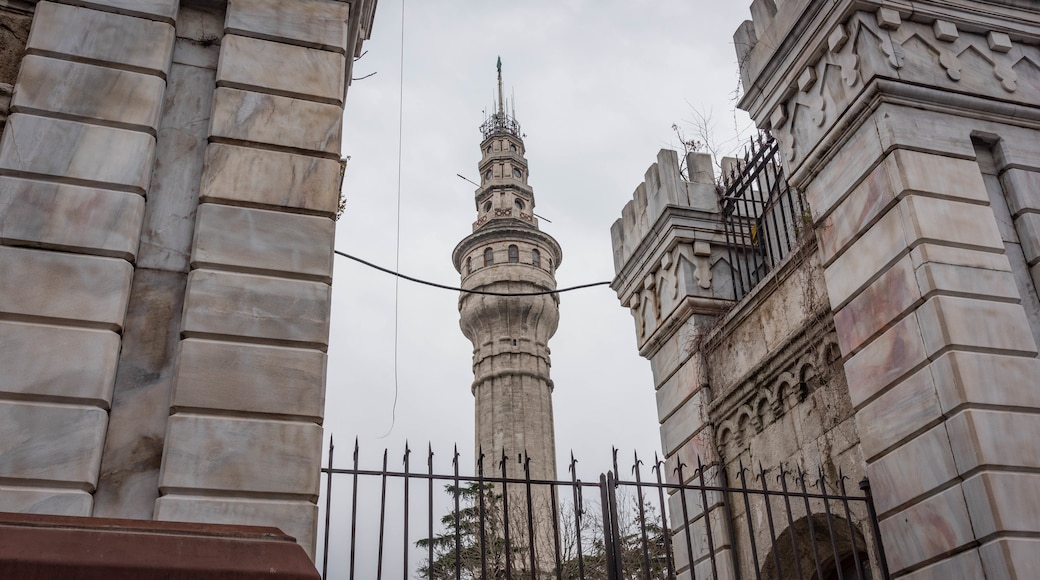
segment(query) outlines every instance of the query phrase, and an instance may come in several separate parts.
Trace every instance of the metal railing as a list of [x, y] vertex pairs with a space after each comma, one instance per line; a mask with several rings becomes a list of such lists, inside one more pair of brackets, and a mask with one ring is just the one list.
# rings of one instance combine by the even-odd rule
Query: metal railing
[[[716, 466], [676, 467], [670, 475], [657, 456], [648, 467], [634, 454], [629, 479], [621, 478], [615, 450], [613, 467], [591, 483], [576, 476], [576, 461], [571, 457], [569, 481], [532, 480], [529, 458], [497, 458], [493, 466], [480, 457], [475, 475], [460, 474], [458, 451], [453, 452], [451, 474], [435, 474], [432, 448], [427, 451], [425, 470], [412, 470], [410, 449], [404, 449], [400, 471], [388, 468], [389, 454], [383, 451], [381, 469], [361, 469], [359, 449], [355, 441], [351, 468], [335, 468], [330, 440], [329, 466], [322, 469], [325, 485], [325, 523], [319, 560], [324, 578], [429, 578], [433, 579], [592, 578], [612, 580], [693, 578], [770, 580], [815, 578], [819, 580], [880, 580], [889, 578], [868, 483], [862, 482], [863, 495], [847, 494], [843, 475], [831, 486], [821, 472], [815, 481], [802, 471], [737, 469], [738, 486], [729, 486]], [[342, 493], [338, 478], [347, 480], [349, 499]], [[349, 509], [349, 527], [339, 519]], [[508, 476], [518, 465], [524, 476]]]
[[807, 232], [811, 233], [811, 218], [801, 192], [788, 185], [784, 172], [778, 142], [765, 131], [749, 144], [744, 157], [728, 168], [728, 174], [724, 174], [720, 198], [736, 301], [742, 299], [774, 268], [796, 248]]

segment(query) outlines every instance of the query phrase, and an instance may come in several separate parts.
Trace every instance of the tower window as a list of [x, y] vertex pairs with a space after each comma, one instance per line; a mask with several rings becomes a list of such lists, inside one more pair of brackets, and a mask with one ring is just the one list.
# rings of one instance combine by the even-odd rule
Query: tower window
[[484, 251], [484, 266], [491, 266], [494, 262], [493, 252], [491, 248], [486, 248]]
[[468, 257], [466, 261], [466, 266], [467, 274], [472, 274], [472, 258]]
[[486, 213], [486, 212], [490, 212], [492, 208], [492, 203], [491, 201], [487, 201], [484, 205], [483, 211]]
[[513, 176], [516, 178], [522, 178], [522, 174], [521, 170], [517, 168], [513, 168]]
[[510, 148], [512, 152], [517, 152], [518, 150], [517, 146], [514, 144], [512, 144], [511, 143]]
[[486, 152], [489, 156], [492, 152], [492, 147], [490, 144], [486, 149]]
[[517, 198], [514, 201], [515, 207], [520, 210], [523, 210], [525, 207], [525, 205], [521, 199]]
[[511, 263], [516, 263], [519, 261], [518, 254], [518, 247], [515, 245], [510, 245], [508, 248], [508, 261]]
[[532, 249], [532, 265], [536, 267], [540, 267], [540, 252], [536, 249]]
[[485, 180], [489, 180], [492, 179], [492, 170], [490, 169], [488, 170], [487, 170], [484, 176]]

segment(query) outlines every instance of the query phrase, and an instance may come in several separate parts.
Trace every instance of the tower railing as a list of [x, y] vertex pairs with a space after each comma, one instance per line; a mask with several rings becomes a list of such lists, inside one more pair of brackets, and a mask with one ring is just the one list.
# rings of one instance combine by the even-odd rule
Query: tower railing
[[788, 184], [784, 171], [778, 142], [770, 133], [763, 132], [749, 144], [743, 157], [726, 166], [719, 200], [722, 212], [734, 290], [738, 301], [748, 294], [774, 268], [811, 236], [812, 224], [802, 193]]
[[518, 138], [522, 138], [521, 128], [519, 123], [516, 119], [509, 115], [504, 113], [494, 113], [488, 117], [480, 127], [481, 132], [485, 140], [497, 134], [507, 134]]

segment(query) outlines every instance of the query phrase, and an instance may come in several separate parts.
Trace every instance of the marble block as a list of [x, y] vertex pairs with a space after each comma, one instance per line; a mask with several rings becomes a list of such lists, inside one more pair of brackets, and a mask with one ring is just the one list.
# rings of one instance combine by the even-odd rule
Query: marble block
[[[962, 489], [959, 483], [921, 502], [883, 518], [880, 522], [881, 535], [884, 539], [887, 558], [891, 572], [895, 575], [905, 569], [975, 541]], [[907, 466], [908, 471], [915, 466]]]
[[202, 204], [198, 210], [191, 264], [195, 268], [221, 269], [225, 268], [277, 274], [289, 277], [309, 278], [331, 284], [334, 252], [335, 222], [330, 218], [214, 204]]
[[224, 87], [216, 90], [210, 132], [212, 137], [273, 145], [333, 155], [338, 159], [342, 137], [342, 110], [341, 106]]
[[176, 0], [62, 0], [62, 3], [98, 9], [104, 11], [173, 23], [176, 18], [180, 1]]
[[900, 379], [925, 364], [928, 356], [916, 314], [911, 313], [868, 344], [860, 351], [846, 361], [844, 366], [851, 400], [854, 407], [860, 407], [863, 403], [887, 388], [895, 381]]
[[943, 416], [930, 368], [924, 368], [898, 384], [859, 410], [855, 416], [860, 438], [860, 443], [864, 459], [870, 461], [890, 448], [900, 443], [921, 429], [942, 420]]
[[313, 503], [302, 501], [231, 499], [176, 495], [167, 495], [155, 501], [155, 519], [162, 521], [176, 521], [265, 526], [275, 527], [296, 540], [313, 559], [314, 556], [318, 510]]
[[976, 580], [987, 577], [984, 572], [978, 550], [973, 549], [954, 555], [901, 577], [901, 580]]
[[834, 314], [834, 321], [841, 352], [847, 355], [856, 352], [873, 336], [887, 328], [897, 318], [921, 300], [921, 293], [910, 256], [904, 256], [842, 308]]
[[107, 411], [96, 407], [61, 405], [8, 401], [0, 401], [0, 480], [33, 480], [37, 482], [59, 482], [92, 491], [96, 484], [108, 419]]
[[684, 442], [708, 424], [707, 407], [704, 390], [699, 390], [683, 404], [669, 417], [661, 423], [661, 431], [662, 448], [666, 454], [671, 455]]
[[81, 325], [85, 323], [99, 328], [118, 331], [121, 327], [126, 313], [133, 267], [124, 260], [0, 246], [0, 312], [11, 314], [24, 318], [76, 321]]
[[0, 369], [4, 370], [0, 384], [0, 391], [21, 398], [67, 402], [76, 402], [106, 408], [110, 405], [121, 339], [118, 334], [108, 331], [0, 321]]
[[26, 513], [89, 517], [92, 509], [92, 497], [90, 493], [80, 490], [65, 490], [36, 487], [26, 487], [0, 486], [0, 512], [15, 513]]
[[1012, 216], [1016, 217], [1024, 211], [1035, 210], [1040, 210], [1040, 172], [1017, 169], [1009, 169], [1001, 175], [1001, 181]]
[[227, 202], [234, 205], [242, 203], [299, 209], [334, 217], [338, 209], [338, 198], [340, 182], [340, 161], [294, 154], [212, 143], [206, 148], [206, 158], [200, 193], [200, 202]]
[[1001, 532], [1015, 532], [1028, 533], [1033, 532], [1036, 525], [1037, 511], [1040, 506], [1040, 475], [1033, 473], [1020, 473], [984, 471], [965, 480], [962, 485], [975, 532], [978, 537], [985, 537]]
[[79, 181], [81, 185], [99, 185], [144, 194], [148, 187], [155, 147], [155, 136], [140, 132], [23, 114], [14, 114], [9, 117], [0, 146], [0, 169], [16, 172], [42, 175]]
[[[979, 550], [985, 572], [971, 577], [999, 580], [1016, 580], [1029, 577], [1040, 569], [1040, 541], [1035, 538], [1012, 537], [1008, 538], [1000, 538], [982, 545]], [[935, 580], [948, 580], [945, 578], [938, 578]]]
[[979, 467], [1007, 466], [1032, 470], [1040, 469], [1040, 446], [1035, 445], [1040, 438], [1040, 416], [1032, 412], [1014, 412], [993, 410], [967, 409], [946, 420], [958, 467], [962, 473], [967, 473]]
[[136, 70], [165, 78], [171, 59], [175, 36], [174, 28], [171, 24], [50, 2], [38, 2], [33, 25], [27, 44], [27, 53], [65, 55], [130, 70]]
[[289, 416], [321, 424], [323, 415], [327, 355], [317, 350], [266, 346], [216, 341], [187, 339], [182, 341], [172, 402], [174, 413], [181, 409], [210, 409], [249, 413]]
[[1035, 357], [1037, 348], [1029, 327], [1024, 309], [1018, 304], [949, 296], [935, 296], [924, 303], [917, 311], [923, 338], [928, 354], [932, 355], [951, 346], [957, 346], [964, 350], [984, 349], [991, 351], [1001, 350], [1009, 354], [1023, 354]]
[[137, 263], [138, 267], [184, 272], [188, 272], [195, 217], [207, 141], [215, 82], [215, 71], [176, 63], [171, 67], [155, 155], [159, 161], [153, 167]]
[[23, 60], [12, 102], [12, 110], [16, 112], [54, 113], [115, 123], [137, 130], [154, 133], [157, 129], [166, 82], [158, 77], [141, 73], [33, 55], [28, 55]]
[[138, 249], [138, 239], [145, 210], [145, 199], [138, 194], [63, 184], [5, 177], [0, 177], [0, 240], [9, 245], [21, 245], [134, 260]]
[[313, 502], [318, 498], [322, 428], [312, 423], [262, 420], [177, 413], [169, 419], [159, 483], [161, 493], [184, 493], [189, 490], [233, 492], [240, 497], [271, 495], [294, 496]]
[[1035, 378], [1040, 376], [1040, 358], [951, 351], [938, 358], [930, 367], [944, 413], [951, 415], [965, 405], [973, 404], [996, 407], [1040, 408], [1040, 389], [1035, 388]]
[[945, 424], [940, 424], [906, 442], [868, 465], [867, 470], [878, 513], [883, 515], [902, 505], [933, 492], [959, 476], [958, 467], [955, 461], [948, 432]]
[[[217, 72], [218, 86], [241, 88], [339, 105], [343, 103], [344, 80], [346, 65], [345, 56], [337, 53], [233, 35], [226, 35], [221, 41], [221, 52]], [[279, 63], [275, 68], [270, 63]]]
[[226, 29], [228, 33], [284, 42], [345, 53], [348, 47], [348, 30], [351, 4], [332, 0], [300, 0], [290, 3], [279, 0], [228, 0]]
[[199, 336], [241, 337], [298, 346], [313, 346], [325, 350], [328, 340], [331, 287], [325, 283], [205, 270], [195, 270], [189, 275], [182, 330], [185, 336]]
[[1033, 265], [1040, 262], [1040, 214], [1036, 213], [1023, 213], [1015, 221], [1015, 229], [1021, 242], [1023, 252], [1029, 264]]

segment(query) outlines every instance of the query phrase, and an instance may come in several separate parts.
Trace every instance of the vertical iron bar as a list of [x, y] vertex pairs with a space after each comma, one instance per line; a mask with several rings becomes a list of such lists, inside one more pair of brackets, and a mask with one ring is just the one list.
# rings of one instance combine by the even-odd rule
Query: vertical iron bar
[[433, 488], [434, 484], [433, 471], [433, 460], [432, 443], [428, 443], [428, 536], [429, 540], [428, 547], [428, 577], [432, 580], [434, 572], [434, 545], [433, 522]]
[[671, 543], [671, 536], [667, 518], [666, 504], [664, 496], [664, 485], [662, 480], [661, 469], [663, 464], [655, 451], [654, 464], [653, 470], [656, 472], [656, 479], [662, 523], [662, 537], [665, 548], [668, 577], [669, 580], [674, 580], [676, 574]]
[[327, 475], [325, 517], [324, 543], [322, 563], [322, 578], [327, 578], [328, 558], [328, 552], [330, 533], [331, 500], [333, 477], [332, 471], [333, 466], [334, 442], [331, 434], [328, 455], [328, 468]]
[[524, 469], [527, 512], [528, 535], [530, 572], [532, 580], [536, 580], [538, 571], [536, 565], [533, 502], [530, 472], [530, 458], [525, 450], [522, 457]]
[[747, 469], [743, 466], [741, 460], [738, 464], [741, 484], [741, 488], [740, 492], [743, 498], [745, 509], [745, 515], [748, 525], [749, 539], [752, 556], [752, 567], [755, 573], [756, 580], [761, 580], [761, 575], [757, 549], [757, 540], [754, 528], [752, 514], [750, 509], [749, 492], [746, 483], [746, 473]]
[[410, 448], [406, 440], [404, 459], [404, 479], [403, 481], [404, 493], [403, 536], [403, 560], [404, 564], [403, 571], [403, 580], [409, 580], [408, 551], [409, 553], [409, 464]]
[[684, 486], [685, 482], [682, 471], [684, 465], [680, 459], [676, 470], [678, 477], [680, 500], [683, 519], [683, 527], [686, 540], [686, 544], [688, 559], [688, 564], [691, 578], [695, 578], [694, 568], [695, 560], [692, 544], [691, 531], [691, 523], [689, 519], [687, 500]]
[[480, 530], [479, 535], [482, 579], [488, 577], [487, 569], [486, 530], [486, 503], [485, 496], [484, 469], [483, 465], [484, 455], [481, 448], [479, 452], [477, 464], [478, 468], [479, 504], [479, 522]]
[[845, 580], [842, 569], [840, 553], [838, 549], [837, 540], [833, 527], [833, 519], [829, 505], [829, 497], [826, 490], [825, 474], [821, 465], [819, 468], [819, 484], [823, 500], [824, 508], [828, 524], [828, 530], [832, 547], [832, 551], [835, 559], [835, 567], [838, 573], [838, 580]]
[[639, 460], [637, 452], [634, 452], [634, 459], [633, 470], [635, 477], [636, 485], [641, 538], [642, 542], [642, 552], [644, 564], [644, 575], [645, 580], [651, 580], [651, 564], [649, 556], [649, 550], [645, 516], [644, 497], [642, 486], [640, 469], [639, 468], [642, 462]]
[[582, 502], [581, 483], [577, 480], [576, 473], [576, 466], [577, 460], [574, 458], [572, 450], [569, 469], [572, 477], [572, 488], [574, 501], [575, 523], [576, 542], [579, 579], [585, 580], [584, 570], [583, 551], [581, 539], [581, 524]]
[[382, 572], [384, 541], [385, 523], [386, 492], [388, 471], [387, 464], [388, 451], [384, 448], [384, 452], [382, 466], [381, 485], [380, 519], [377, 564], [377, 579], [382, 579]]
[[734, 575], [734, 580], [743, 580], [737, 553], [737, 541], [733, 514], [730, 497], [730, 490], [727, 473], [720, 460], [717, 474], [718, 482], [718, 487], [724, 488], [719, 493], [726, 524], [727, 535], [730, 542], [730, 559]]
[[461, 493], [459, 475], [459, 454], [455, 445], [453, 452], [453, 465], [454, 477], [453, 481], [454, 491], [454, 526], [455, 532], [454, 536], [455, 550], [455, 570], [456, 580], [461, 580], [461, 545], [460, 522], [460, 497]]
[[707, 536], [709, 556], [712, 568], [713, 580], [718, 580], [718, 573], [714, 546], [714, 542], [710, 519], [710, 512], [707, 493], [705, 488], [704, 467], [699, 456], [697, 459], [701, 491], [703, 511]]
[[879, 525], [878, 518], [871, 491], [871, 487], [868, 479], [864, 477], [859, 484], [860, 489], [865, 493], [866, 500], [874, 542], [877, 552], [878, 564], [882, 573], [882, 580], [890, 580], [890, 574]]
[[554, 539], [556, 576], [558, 580], [562, 580], [562, 569], [561, 542], [559, 526], [559, 513], [557, 491], [555, 482], [549, 486], [550, 492], [553, 531]]
[[[814, 561], [817, 570], [818, 578], [823, 578], [822, 567], [816, 540], [816, 527], [814, 521], [804, 477], [805, 475], [799, 465], [798, 472], [798, 481], [800, 482], [801, 494], [804, 501], [806, 512], [806, 520], [809, 526], [808, 533], [813, 553]], [[787, 488], [784, 484], [785, 501], [787, 501]], [[792, 546], [794, 546], [794, 536], [792, 533]]]
[[349, 579], [353, 580], [355, 576], [355, 567], [357, 515], [358, 481], [359, 455], [359, 445], [358, 440], [356, 437], [353, 455], [353, 472], [351, 522], [350, 566], [349, 571]]
[[845, 481], [847, 478], [839, 467], [839, 488], [841, 495], [841, 501], [843, 505], [851, 543], [854, 561], [857, 573], [857, 580], [864, 580], [863, 573], [862, 563], [859, 556], [859, 549], [856, 542], [856, 532], [853, 523]]
[[503, 526], [504, 530], [504, 540], [506, 579], [512, 580], [512, 552], [509, 525], [509, 518], [507, 468], [505, 452], [503, 448], [500, 462], [502, 477]]
[[[774, 556], [774, 561], [777, 572], [778, 580], [783, 580], [782, 568], [780, 558], [771, 506], [771, 500], [768, 488], [766, 474], [760, 462], [760, 471], [759, 475], [762, 486], [762, 491], [766, 506], [766, 511], [767, 521], [770, 533], [771, 550]], [[793, 555], [797, 560], [797, 553]], [[798, 579], [801, 580], [800, 574]]]
[[599, 480], [599, 484], [601, 499], [601, 505], [603, 521], [604, 549], [604, 565], [607, 576], [607, 580], [619, 580], [616, 565], [615, 552], [618, 548], [615, 542], [613, 531], [615, 527], [612, 518], [613, 514], [611, 508], [611, 504], [609, 496], [610, 483], [606, 474], [601, 474]]

